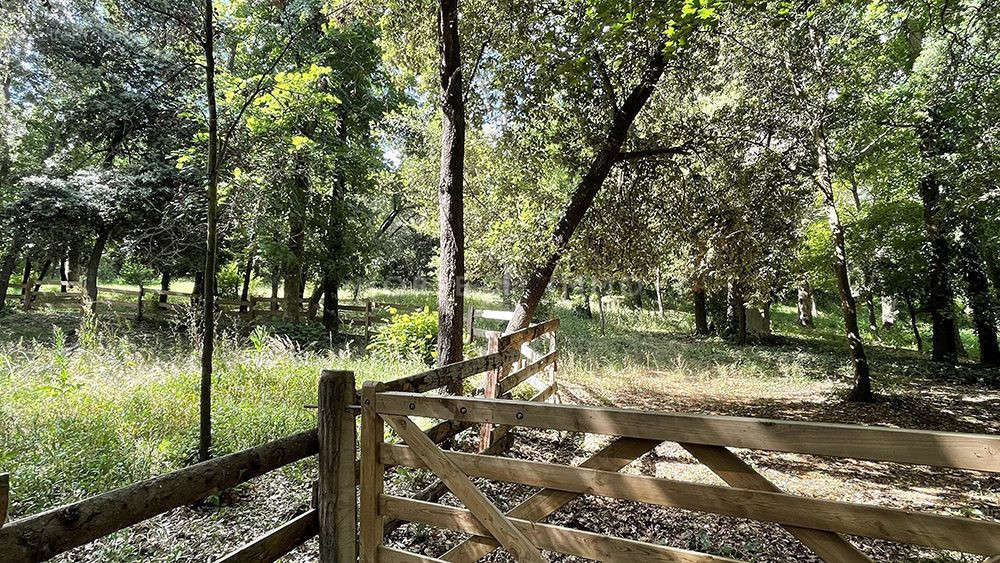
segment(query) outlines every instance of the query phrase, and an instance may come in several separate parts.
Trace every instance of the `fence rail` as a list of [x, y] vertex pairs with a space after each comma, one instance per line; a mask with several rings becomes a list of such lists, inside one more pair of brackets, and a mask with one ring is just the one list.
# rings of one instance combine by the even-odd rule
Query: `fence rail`
[[[380, 468], [391, 465], [429, 470], [445, 479], [450, 489], [467, 507], [462, 509], [386, 495], [379, 489], [366, 491], [362, 484], [362, 511], [369, 519], [394, 518], [475, 534], [439, 559], [450, 561], [476, 561], [500, 545], [516, 554], [518, 560], [539, 561], [539, 548], [601, 560], [631, 558], [658, 561], [730, 561], [719, 557], [537, 523], [577, 495], [594, 495], [781, 524], [811, 550], [828, 561], [871, 561], [840, 534], [867, 537], [986, 556], [1000, 554], [1000, 522], [796, 496], [780, 490], [727, 449], [733, 447], [937, 466], [1000, 473], [1000, 437], [994, 436], [731, 417], [707, 416], [553, 404], [472, 397], [434, 397], [381, 390], [373, 386], [365, 389], [364, 421], [378, 429], [384, 420], [406, 444], [385, 444], [379, 434], [362, 443], [362, 471], [381, 477]], [[464, 423], [499, 424], [619, 436], [611, 445], [579, 466], [527, 461], [489, 455], [444, 451], [412, 432], [412, 416], [446, 419]], [[677, 441], [730, 486], [709, 485], [662, 478], [622, 474], [617, 471], [665, 441]], [[542, 491], [505, 515], [483, 498], [470, 477], [540, 487]], [[362, 538], [362, 558], [367, 561], [384, 551], [379, 537]]]

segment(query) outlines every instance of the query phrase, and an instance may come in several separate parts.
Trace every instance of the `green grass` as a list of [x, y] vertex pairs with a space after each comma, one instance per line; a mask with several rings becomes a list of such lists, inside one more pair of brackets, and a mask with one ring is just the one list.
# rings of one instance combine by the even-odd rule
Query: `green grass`
[[[80, 325], [79, 314], [44, 307], [29, 313], [14, 312], [0, 318], [0, 467], [12, 474], [11, 516], [16, 518], [190, 464], [197, 447], [199, 362], [197, 349], [177, 324], [135, 323], [128, 315], [99, 317]], [[567, 300], [550, 305], [548, 312], [561, 317], [559, 379], [614, 403], [637, 392], [744, 398], [830, 397], [849, 388], [851, 376], [837, 314], [822, 314], [812, 330], [796, 326], [794, 308], [778, 304], [773, 310], [774, 331], [784, 342], [736, 347], [718, 338], [692, 338], [692, 317], [687, 311], [670, 309], [662, 318], [653, 312], [627, 310], [609, 298], [605, 335], [596, 319], [583, 319]], [[392, 380], [426, 368], [418, 361], [389, 361], [364, 352], [357, 343], [303, 345], [286, 336], [236, 327], [224, 332], [217, 346], [213, 414], [216, 455], [236, 451], [315, 425], [314, 411], [303, 407], [315, 403], [318, 376], [323, 369], [353, 370], [359, 379]], [[870, 346], [878, 392], [890, 393], [915, 372], [928, 370], [912, 350], [903, 326]], [[435, 296], [429, 291], [365, 289], [361, 298], [431, 306]], [[469, 302], [480, 308], [504, 308], [496, 295], [470, 291]]]

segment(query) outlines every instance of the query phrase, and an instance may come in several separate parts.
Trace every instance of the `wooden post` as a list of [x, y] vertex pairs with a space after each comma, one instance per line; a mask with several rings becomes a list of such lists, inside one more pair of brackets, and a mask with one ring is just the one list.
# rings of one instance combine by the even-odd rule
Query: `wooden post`
[[355, 392], [355, 378], [352, 371], [324, 371], [320, 377], [318, 401], [319, 479], [318, 491], [319, 539], [320, 561], [324, 563], [341, 563], [354, 562], [357, 554], [356, 499], [356, 484], [354, 468], [355, 452], [355, 417], [350, 408]]
[[372, 303], [370, 300], [366, 300], [365, 311], [365, 345], [370, 344], [370, 334], [372, 322]]
[[[490, 399], [495, 399], [497, 396], [499, 382], [507, 370], [506, 366], [510, 364], [504, 363], [504, 365], [497, 367], [486, 372], [484, 382], [484, 397]], [[493, 425], [489, 423], [482, 423], [480, 430], [480, 440], [479, 451], [482, 452], [489, 448], [492, 442], [493, 434]], [[500, 332], [490, 332], [488, 338], [487, 351], [487, 355], [500, 352]]]
[[[552, 392], [553, 402], [558, 402], [558, 398], [556, 394], [558, 389], [557, 384], [558, 356], [548, 368], [550, 377], [549, 378], [549, 384], [552, 388]], [[548, 346], [548, 353], [556, 352], [557, 348], [556, 332], [554, 331], [547, 334]]]
[[9, 473], [4, 473], [0, 475], [0, 527], [2, 527], [6, 522], [8, 512], [9, 500]]
[[376, 394], [384, 387], [378, 382], [369, 381], [364, 384], [362, 393], [361, 450], [360, 531], [361, 563], [377, 563], [379, 550], [383, 543], [384, 529], [384, 520], [379, 511], [379, 501], [383, 491], [385, 466], [380, 462], [380, 451], [384, 441], [384, 420], [376, 412]]
[[474, 340], [474, 334], [475, 312], [475, 306], [470, 306], [469, 310], [468, 327], [469, 341], [471, 344]]
[[143, 306], [144, 296], [145, 290], [141, 282], [139, 285], [139, 292], [137, 308], [137, 320], [143, 320]]
[[26, 280], [22, 286], [23, 290], [23, 309], [26, 311], [31, 309], [32, 303], [32, 290], [35, 283], [30, 280]]

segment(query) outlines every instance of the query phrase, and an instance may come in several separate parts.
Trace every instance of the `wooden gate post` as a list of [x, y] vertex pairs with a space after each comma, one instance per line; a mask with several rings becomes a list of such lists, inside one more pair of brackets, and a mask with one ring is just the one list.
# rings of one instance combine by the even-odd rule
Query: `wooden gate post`
[[[484, 397], [488, 399], [493, 399], [497, 398], [500, 379], [506, 374], [509, 368], [506, 362], [502, 365], [490, 370], [485, 373], [484, 384]], [[480, 428], [480, 438], [479, 451], [482, 452], [489, 448], [492, 443], [493, 437], [493, 425], [489, 423], [483, 423]], [[493, 354], [501, 351], [501, 337], [500, 333], [491, 331], [488, 335], [487, 354]]]
[[0, 527], [2, 527], [6, 522], [8, 512], [9, 500], [9, 473], [2, 473], [0, 476]]
[[319, 560], [323, 563], [354, 563], [357, 555], [357, 534], [356, 513], [357, 509], [355, 468], [356, 437], [355, 416], [350, 407], [355, 395], [355, 377], [352, 371], [324, 371], [320, 377], [318, 400], [319, 471], [317, 508], [319, 523]]

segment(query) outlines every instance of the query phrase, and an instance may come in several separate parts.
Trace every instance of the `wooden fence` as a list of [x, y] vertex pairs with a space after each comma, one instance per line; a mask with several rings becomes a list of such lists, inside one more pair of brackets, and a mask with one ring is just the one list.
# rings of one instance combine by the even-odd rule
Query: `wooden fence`
[[[357, 552], [356, 489], [360, 467], [356, 458], [356, 417], [362, 412], [353, 372], [325, 371], [320, 378], [316, 428], [11, 522], [0, 527], [0, 562], [42, 561], [178, 507], [188, 505], [217, 492], [314, 455], [318, 455], [319, 479], [314, 488], [313, 507], [296, 518], [251, 540], [218, 560], [227, 562], [274, 561], [318, 534], [321, 562], [354, 562]], [[378, 390], [408, 393], [416, 397], [487, 372], [505, 373], [492, 393], [499, 396], [543, 370], [538, 359], [527, 365], [521, 351], [535, 339], [554, 334], [559, 325], [558, 320], [550, 320], [504, 337], [494, 352], [378, 385]], [[439, 444], [474, 426], [472, 422], [445, 420], [421, 433], [432, 443]], [[550, 372], [550, 380], [543, 391], [534, 395], [533, 401], [543, 401], [555, 392], [554, 359], [545, 359], [544, 370]], [[448, 490], [441, 480], [422, 490], [416, 497], [433, 503]], [[0, 475], [0, 515], [5, 515], [7, 503], [7, 475]], [[499, 453], [510, 441], [496, 437], [485, 453]], [[391, 529], [401, 521], [384, 520], [385, 529]], [[486, 388], [480, 388], [476, 394], [486, 394]], [[519, 364], [521, 370], [510, 371]]]
[[[733, 559], [541, 523], [546, 516], [580, 495], [593, 495], [777, 523], [826, 561], [871, 561], [840, 534], [868, 537], [987, 556], [1000, 554], [1000, 523], [989, 521], [803, 497], [784, 493], [734, 454], [729, 447], [842, 457], [1000, 473], [1000, 436], [966, 434], [716, 416], [709, 416], [538, 403], [485, 398], [433, 397], [390, 391], [370, 381], [363, 388], [361, 495], [361, 561], [395, 562], [475, 561], [502, 545], [519, 561], [544, 561], [540, 549], [606, 561], [664, 561], [719, 562]], [[487, 455], [444, 451], [419, 431], [410, 417], [426, 417], [461, 423], [498, 424], [617, 436], [616, 440], [579, 466], [534, 462]], [[665, 441], [676, 441], [730, 486], [705, 485], [671, 479], [621, 474], [619, 470]], [[437, 559], [386, 547], [379, 532], [385, 519], [401, 519], [474, 535]], [[432, 470], [465, 505], [465, 509], [382, 493], [384, 467], [392, 465]], [[469, 479], [474, 477], [526, 485], [543, 489], [507, 513], [501, 513]], [[388, 424], [406, 445], [384, 443], [383, 424]]]
[[[183, 305], [168, 302], [170, 297], [183, 297], [186, 305], [197, 305], [200, 301], [200, 294], [157, 289], [140, 286], [139, 290], [98, 286], [98, 303], [125, 311], [129, 308], [135, 311], [136, 318], [142, 319], [148, 306], [163, 310], [178, 310]], [[392, 310], [408, 312], [418, 309], [417, 306], [366, 300], [358, 303], [339, 303], [337, 307], [341, 326], [347, 327], [347, 334], [369, 341], [376, 327], [388, 321]], [[38, 281], [31, 281], [12, 287], [24, 290], [20, 297], [23, 309], [28, 311], [39, 304], [78, 306], [84, 302], [85, 295], [77, 284], [71, 282], [45, 283]], [[216, 307], [224, 313], [243, 316], [250, 319], [284, 314], [285, 298], [252, 296], [248, 300], [216, 298]], [[303, 317], [309, 318], [307, 312], [312, 304], [309, 299], [301, 299], [300, 304], [303, 308]], [[49, 286], [65, 287], [68, 291], [53, 292], [41, 290]], [[101, 299], [101, 293], [121, 296], [125, 298], [113, 300]], [[150, 302], [151, 295], [161, 297], [154, 302]], [[135, 298], [134, 304], [130, 305], [130, 297]]]

